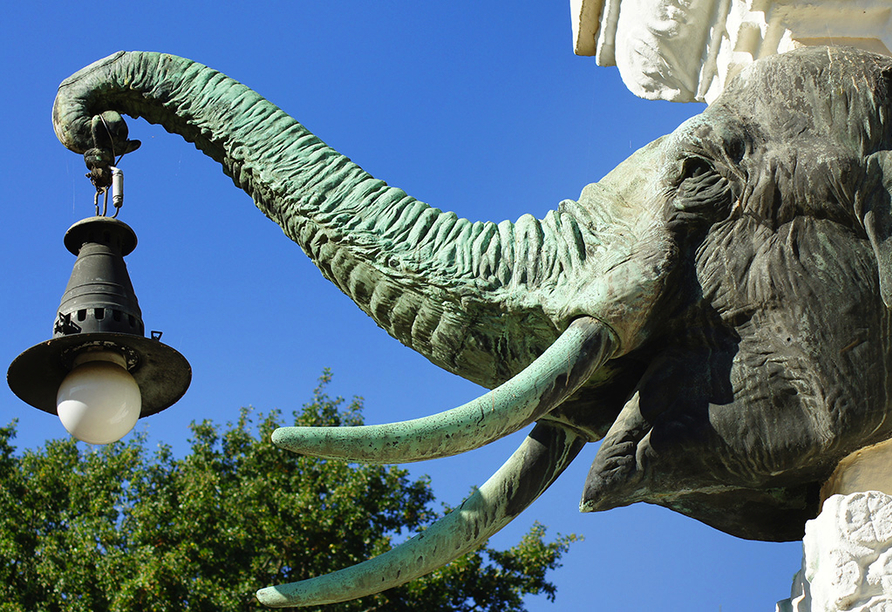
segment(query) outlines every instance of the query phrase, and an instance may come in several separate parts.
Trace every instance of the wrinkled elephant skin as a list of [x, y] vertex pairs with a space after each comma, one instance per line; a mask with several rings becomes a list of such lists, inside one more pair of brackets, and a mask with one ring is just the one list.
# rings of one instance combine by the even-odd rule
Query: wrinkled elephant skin
[[796, 540], [818, 508], [818, 490], [842, 456], [892, 436], [888, 387], [892, 253], [891, 59], [849, 49], [810, 48], [758, 61], [744, 71], [706, 111], [638, 152], [603, 179], [540, 220], [525, 215], [514, 223], [472, 223], [424, 204], [368, 175], [251, 90], [206, 67], [169, 55], [124, 52], [95, 63], [63, 83], [53, 113], [59, 140], [78, 153], [92, 148], [97, 114], [111, 127], [118, 151], [134, 148], [116, 111], [162, 124], [212, 156], [328, 277], [390, 334], [440, 366], [494, 390], [477, 401], [443, 414], [402, 423], [347, 430], [287, 428], [275, 433], [274, 442], [301, 453], [363, 461], [412, 461], [464, 452], [538, 421], [538, 427], [503, 468], [445, 522], [406, 544], [404, 557], [389, 553], [343, 573], [259, 592], [269, 605], [304, 605], [348, 599], [412, 579], [408, 568], [423, 558], [428, 571], [484, 539], [520, 512], [556, 478], [584, 443], [604, 438], [585, 486], [581, 509], [592, 512], [643, 501], [662, 505], [744, 538]]
[[582, 509], [599, 510], [640, 501], [658, 503], [745, 538], [800, 539], [804, 521], [817, 513], [818, 487], [845, 454], [890, 436], [888, 384], [889, 342], [889, 170], [889, 60], [832, 49], [819, 49], [759, 62], [739, 77], [719, 101], [678, 129], [667, 146], [668, 224], [677, 228], [684, 255], [676, 287], [689, 297], [683, 310], [660, 324], [665, 332], [646, 347], [646, 369], [602, 444], [586, 485]]

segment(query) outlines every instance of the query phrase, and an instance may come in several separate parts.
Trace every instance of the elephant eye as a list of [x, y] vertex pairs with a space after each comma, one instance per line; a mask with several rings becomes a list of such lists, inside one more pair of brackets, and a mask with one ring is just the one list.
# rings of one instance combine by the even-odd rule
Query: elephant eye
[[743, 159], [746, 153], [747, 146], [743, 139], [739, 138], [735, 138], [726, 144], [725, 150], [727, 151], [727, 154], [730, 161], [735, 164], [740, 163]]
[[699, 155], [691, 155], [680, 162], [674, 188], [671, 192], [668, 216], [670, 226], [689, 233], [696, 228], [706, 227], [714, 221], [727, 215], [730, 209], [734, 191], [729, 180], [722, 175], [708, 159]]

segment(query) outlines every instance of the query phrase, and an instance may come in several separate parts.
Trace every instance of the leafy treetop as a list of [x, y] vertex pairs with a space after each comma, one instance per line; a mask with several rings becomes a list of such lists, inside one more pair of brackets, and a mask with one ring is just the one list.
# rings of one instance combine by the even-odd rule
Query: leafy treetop
[[[270, 433], [282, 424], [279, 413], [258, 414], [256, 427], [247, 408], [242, 410], [238, 421], [221, 428], [209, 421], [192, 424], [191, 452], [179, 459], [166, 444], [149, 454], [145, 433], [104, 447], [92, 447], [67, 439], [48, 441], [45, 447], [18, 454], [12, 443], [16, 423], [0, 429], [0, 612], [128, 612], [251, 611], [264, 609], [252, 595], [258, 587], [302, 579], [340, 569], [390, 549], [393, 538], [419, 531], [437, 517], [430, 508], [434, 497], [427, 479], [410, 480], [407, 470], [391, 466], [361, 466], [300, 456], [282, 451], [268, 442]], [[545, 528], [538, 524], [515, 546], [503, 552], [485, 548], [405, 586], [359, 600], [325, 607], [325, 611], [521, 611], [523, 595], [543, 593], [553, 601], [556, 588], [545, 579], [576, 536], [545, 542]], [[362, 400], [356, 397], [345, 409], [343, 398], [330, 398], [324, 390], [332, 375], [326, 370], [309, 403], [293, 415], [295, 425], [362, 425]]]

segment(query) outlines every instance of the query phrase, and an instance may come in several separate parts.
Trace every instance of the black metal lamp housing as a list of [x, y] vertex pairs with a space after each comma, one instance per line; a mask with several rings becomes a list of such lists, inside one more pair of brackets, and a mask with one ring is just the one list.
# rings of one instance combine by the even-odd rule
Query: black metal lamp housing
[[64, 245], [77, 258], [54, 324], [53, 337], [23, 352], [10, 364], [7, 377], [10, 388], [23, 401], [41, 410], [59, 415], [67, 429], [78, 439], [95, 444], [105, 444], [121, 438], [135, 425], [136, 419], [164, 410], [182, 397], [191, 382], [191, 368], [187, 360], [176, 350], [160, 342], [160, 333], [145, 338], [143, 320], [124, 260], [137, 244], [136, 233], [126, 224], [112, 217], [97, 216], [77, 222], [65, 234]]

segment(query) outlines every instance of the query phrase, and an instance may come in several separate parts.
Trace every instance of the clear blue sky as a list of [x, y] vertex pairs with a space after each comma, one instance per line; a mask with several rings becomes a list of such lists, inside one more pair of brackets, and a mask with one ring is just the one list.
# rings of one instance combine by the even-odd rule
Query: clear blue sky
[[[53, 133], [49, 113], [59, 81], [83, 66], [120, 49], [162, 51], [193, 58], [251, 86], [376, 176], [422, 200], [474, 220], [512, 220], [527, 212], [539, 216], [601, 177], [633, 151], [672, 129], [703, 107], [641, 101], [625, 90], [615, 70], [572, 55], [568, 1], [423, 3], [404, 0], [368, 2], [330, 0], [242, 3], [155, 0], [138, 3], [17, 2], [5, 5], [0, 30], [4, 122], [0, 184], [3, 204], [0, 362], [5, 366], [21, 351], [50, 336], [53, 317], [74, 260], [60, 243], [67, 226], [92, 213], [92, 196], [81, 158], [60, 146]], [[305, 257], [212, 162], [182, 140], [144, 122], [130, 120], [132, 137], [143, 140], [143, 148], [123, 161], [128, 196], [120, 218], [135, 228], [141, 243], [127, 261], [147, 324], [190, 360], [195, 374], [190, 392], [174, 407], [137, 425], [182, 453], [187, 447], [189, 421], [210, 418], [222, 423], [236, 418], [241, 405], [289, 413], [307, 400], [323, 367], [334, 370], [334, 394], [365, 396], [367, 423], [377, 423], [421, 416], [466, 402], [483, 390], [441, 370], [389, 337], [318, 273]], [[546, 494], [492, 542], [499, 547], [512, 546], [536, 519], [556, 532], [584, 534], [552, 577], [559, 590], [556, 604], [532, 597], [528, 610], [632, 610], [738, 612], [774, 609], [775, 600], [786, 598], [801, 555], [800, 545], [744, 542], [661, 508], [639, 505], [599, 514], [578, 514], [577, 505], [596, 446], [591, 445]], [[413, 474], [430, 474], [437, 498], [454, 505], [495, 470], [524, 437], [519, 434], [464, 456], [410, 466]], [[19, 448], [34, 448], [65, 433], [56, 419], [23, 404], [3, 385], [0, 391], [0, 422], [19, 418]]]

